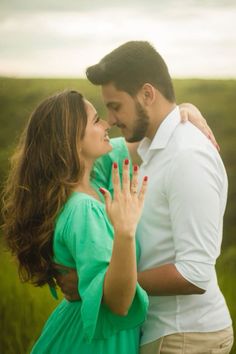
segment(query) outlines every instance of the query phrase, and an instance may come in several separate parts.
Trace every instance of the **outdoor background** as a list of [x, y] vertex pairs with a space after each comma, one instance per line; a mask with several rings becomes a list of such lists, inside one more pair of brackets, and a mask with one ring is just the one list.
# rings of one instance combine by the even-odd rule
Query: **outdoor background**
[[[116, 1], [110, 2], [106, 0], [89, 1], [61, 0], [33, 1], [1, 0], [0, 5], [0, 189], [9, 169], [9, 159], [16, 144], [20, 133], [31, 112], [42, 99], [55, 92], [67, 88], [79, 89], [94, 104], [101, 116], [106, 116], [99, 89], [86, 82], [84, 73], [87, 66], [96, 62], [105, 54], [125, 41], [142, 39], [150, 41], [163, 56], [169, 67], [174, 80], [177, 102], [192, 102], [201, 110], [214, 132], [221, 149], [221, 155], [225, 164], [229, 180], [229, 193], [224, 225], [224, 237], [221, 255], [217, 262], [217, 268], [219, 283], [230, 309], [234, 324], [236, 320], [236, 306], [235, 302], [236, 282], [236, 146], [236, 8], [235, 1], [167, 0], [163, 3], [158, 1]], [[10, 255], [4, 250], [0, 236], [0, 354], [23, 354], [27, 353], [37, 337], [47, 317], [58, 302], [51, 297], [47, 288], [34, 288], [30, 285], [19, 283], [16, 266]], [[115, 136], [120, 133], [114, 129], [110, 135]], [[236, 354], [236, 345], [231, 353]]]

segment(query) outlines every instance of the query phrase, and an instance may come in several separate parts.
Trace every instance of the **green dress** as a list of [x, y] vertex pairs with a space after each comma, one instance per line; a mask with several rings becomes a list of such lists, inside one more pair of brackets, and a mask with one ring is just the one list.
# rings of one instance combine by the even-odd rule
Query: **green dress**
[[[69, 267], [76, 268], [79, 278], [79, 292], [83, 301], [69, 302], [65, 299], [58, 305], [47, 321], [39, 338], [32, 349], [33, 354], [137, 354], [139, 345], [140, 333], [140, 326], [145, 319], [148, 305], [148, 298], [146, 292], [137, 284], [136, 293], [132, 304], [126, 316], [119, 316], [112, 313], [102, 301], [104, 277], [112, 254], [113, 236], [113, 230], [106, 213], [104, 203], [84, 193], [74, 192], [67, 201], [57, 219], [55, 229], [53, 244], [55, 262]], [[127, 158], [128, 154], [123, 137], [110, 140], [114, 148], [110, 153], [99, 158], [94, 165], [92, 183], [95, 188], [104, 187], [109, 189], [112, 194], [111, 167], [113, 161], [118, 161], [121, 172], [123, 159]]]

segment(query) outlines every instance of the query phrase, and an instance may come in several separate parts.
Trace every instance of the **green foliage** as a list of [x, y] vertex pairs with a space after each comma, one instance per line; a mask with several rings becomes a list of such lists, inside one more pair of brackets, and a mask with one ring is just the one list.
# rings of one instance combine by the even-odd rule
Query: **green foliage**
[[[236, 144], [235, 140], [236, 132], [236, 104], [235, 100], [236, 84], [236, 80], [174, 80], [174, 84], [178, 103], [183, 102], [190, 102], [196, 105], [202, 111], [214, 133], [221, 147], [221, 154], [226, 167], [229, 179], [229, 186], [228, 205], [225, 216], [224, 235], [224, 247], [235, 243], [234, 237], [236, 230], [236, 183], [234, 182], [236, 177], [236, 157], [235, 150]], [[105, 117], [106, 113], [104, 106], [102, 102], [99, 88], [82, 79], [14, 79], [0, 78], [0, 186], [8, 169], [8, 159], [17, 142], [18, 137], [30, 115], [30, 114], [39, 102], [46, 97], [54, 93], [68, 88], [78, 90], [93, 103], [102, 117]], [[115, 129], [111, 132], [111, 136], [115, 136], [119, 134], [119, 130]]]
[[[235, 94], [236, 90], [236, 81], [232, 80], [175, 80], [174, 83], [178, 102], [190, 102], [194, 104], [202, 111], [213, 131], [221, 147], [221, 153], [229, 176], [229, 193], [228, 204], [225, 216], [223, 254], [216, 265], [219, 277], [219, 283], [228, 303], [233, 319], [236, 319], [235, 291], [236, 275], [236, 249], [235, 245], [236, 221], [235, 215], [236, 211], [236, 183], [234, 183], [236, 175], [236, 161], [235, 146], [236, 126], [235, 122], [236, 112]], [[1, 353], [8, 354], [25, 354], [39, 334], [45, 320], [57, 303], [51, 296], [47, 288], [35, 288], [30, 285], [21, 284], [17, 276], [16, 266], [0, 244], [0, 282], [1, 286], [0, 315], [0, 343]], [[102, 117], [106, 114], [100, 95], [99, 88], [89, 84], [86, 80], [64, 79], [12, 79], [0, 78], [0, 184], [1, 186], [9, 168], [8, 160], [17, 142], [19, 135], [35, 106], [44, 98], [56, 92], [67, 88], [80, 90], [94, 105]], [[114, 129], [112, 136], [118, 135], [119, 131]], [[235, 346], [231, 354], [236, 352]]]

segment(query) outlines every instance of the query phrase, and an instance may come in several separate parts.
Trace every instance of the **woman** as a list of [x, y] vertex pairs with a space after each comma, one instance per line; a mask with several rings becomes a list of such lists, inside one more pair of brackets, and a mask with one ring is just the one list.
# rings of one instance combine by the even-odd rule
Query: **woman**
[[[79, 290], [82, 301], [73, 303], [63, 300], [48, 320], [41, 336], [31, 352], [36, 353], [131, 353], [137, 353], [139, 337], [139, 325], [144, 321], [148, 303], [146, 294], [137, 283], [135, 244], [135, 230], [142, 208], [147, 180], [143, 181], [141, 191], [137, 194], [137, 179], [138, 169], [134, 166], [134, 174], [130, 188], [128, 152], [122, 138], [112, 141], [114, 151], [108, 137], [108, 124], [99, 118], [93, 106], [76, 91], [65, 91], [42, 102], [33, 113], [23, 135], [14, 160], [11, 174], [5, 194], [5, 205], [4, 210], [6, 239], [9, 247], [18, 258], [20, 275], [23, 280], [31, 281], [39, 287], [47, 283], [53, 286], [53, 262], [76, 268], [80, 278]], [[112, 177], [114, 189], [113, 201], [108, 191], [100, 189], [105, 194], [107, 215], [99, 188], [106, 188], [112, 164]], [[90, 177], [95, 160], [105, 154], [109, 154], [99, 160], [93, 170], [97, 179]], [[123, 169], [123, 184], [121, 189], [119, 179], [119, 172]]]
[[[53, 262], [76, 269], [79, 279], [79, 291], [82, 301], [71, 302], [63, 300], [49, 318], [40, 337], [33, 348], [32, 353], [73, 353], [100, 354], [125, 353], [134, 354], [138, 352], [140, 324], [144, 321], [148, 304], [147, 296], [143, 289], [137, 284], [135, 231], [142, 209], [148, 178], [144, 178], [139, 194], [137, 189], [138, 181], [138, 166], [131, 167], [128, 158], [129, 154], [123, 138], [108, 140], [108, 124], [99, 118], [93, 106], [76, 91], [64, 91], [45, 100], [34, 111], [24, 132], [13, 160], [12, 168], [4, 194], [4, 212], [6, 240], [9, 248], [18, 259], [20, 277], [25, 281], [30, 281], [38, 287], [48, 283], [53, 288], [54, 282]], [[129, 171], [134, 173], [130, 184]], [[119, 183], [122, 178], [122, 189]]]

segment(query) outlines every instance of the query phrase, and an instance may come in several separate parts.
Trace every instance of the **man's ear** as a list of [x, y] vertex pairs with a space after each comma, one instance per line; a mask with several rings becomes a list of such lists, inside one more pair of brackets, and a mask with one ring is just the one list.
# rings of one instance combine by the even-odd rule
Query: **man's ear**
[[147, 83], [145, 83], [140, 90], [138, 94], [139, 101], [140, 100], [143, 104], [145, 106], [149, 106], [153, 104], [156, 98], [156, 90], [151, 84]]

